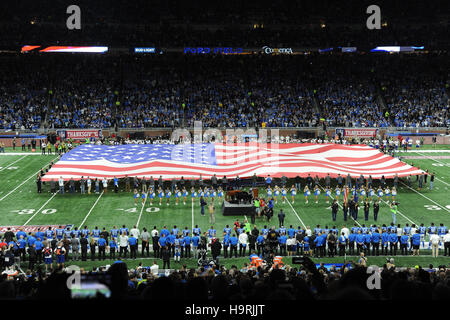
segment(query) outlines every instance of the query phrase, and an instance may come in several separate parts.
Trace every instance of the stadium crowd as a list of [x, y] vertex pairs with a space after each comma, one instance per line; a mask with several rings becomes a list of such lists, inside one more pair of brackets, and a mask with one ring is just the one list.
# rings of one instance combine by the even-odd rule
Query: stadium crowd
[[[346, 268], [332, 268], [328, 270], [322, 266], [318, 268], [310, 264], [298, 267], [286, 265], [281, 268], [260, 267], [255, 270], [233, 266], [228, 269], [222, 266], [206, 268], [202, 267], [189, 269], [185, 267], [172, 273], [168, 276], [158, 276], [158, 269], [141, 267], [128, 269], [125, 263], [115, 263], [109, 267], [94, 268], [92, 271], [82, 270], [82, 274], [94, 277], [111, 276], [111, 298], [116, 299], [125, 298], [151, 300], [225, 301], [248, 300], [256, 301], [271, 300], [303, 300], [307, 301], [332, 299], [355, 300], [383, 300], [387, 299], [422, 300], [448, 300], [450, 296], [450, 270], [444, 266], [436, 267], [432, 265], [428, 267], [407, 268], [400, 271], [390, 259], [381, 269], [381, 290], [368, 290], [366, 284], [369, 274], [366, 267], [357, 266], [352, 269]], [[71, 299], [71, 293], [65, 284], [69, 274], [57, 270], [50, 275], [29, 271], [26, 275], [16, 276], [14, 281], [8, 280], [5, 274], [0, 281], [0, 298], [5, 299], [19, 298], [24, 299], [42, 298], [49, 299]]]
[[[431, 54], [415, 56], [374, 56], [348, 55], [272, 56], [188, 56], [167, 54], [147, 57], [122, 56], [84, 57], [13, 57], [2, 59], [0, 65], [8, 76], [0, 78], [0, 129], [72, 128], [107, 128], [190, 127], [199, 119], [205, 127], [315, 127], [321, 125], [321, 118], [328, 126], [371, 127], [425, 127], [448, 126], [448, 87], [445, 76], [448, 55]], [[417, 77], [424, 79], [419, 84]]]

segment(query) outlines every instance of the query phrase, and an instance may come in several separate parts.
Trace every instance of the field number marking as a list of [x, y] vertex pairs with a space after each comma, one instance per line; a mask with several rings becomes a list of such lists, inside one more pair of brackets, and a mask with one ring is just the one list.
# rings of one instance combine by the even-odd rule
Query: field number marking
[[[134, 213], [138, 212], [136, 207], [127, 209], [119, 208], [115, 210], [123, 211], [127, 212]], [[160, 211], [160, 208], [156, 207], [149, 207], [144, 210], [147, 212], [156, 212]]]
[[[20, 215], [27, 215], [32, 214], [36, 212], [36, 209], [23, 209], [19, 210], [14, 210], [10, 212], [14, 212]], [[42, 214], [46, 214], [47, 215], [52, 214], [57, 212], [57, 209], [46, 209], [41, 211]]]

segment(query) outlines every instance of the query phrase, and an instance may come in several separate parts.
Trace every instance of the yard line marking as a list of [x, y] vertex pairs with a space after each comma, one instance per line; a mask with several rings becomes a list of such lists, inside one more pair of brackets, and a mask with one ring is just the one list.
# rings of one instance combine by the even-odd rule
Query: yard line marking
[[192, 205], [191, 204], [192, 210], [192, 229], [190, 230], [193, 230], [194, 226], [194, 201], [191, 201]]
[[[446, 163], [444, 163], [438, 160], [432, 158], [428, 156], [422, 154], [422, 153], [418, 153], [420, 154], [431, 160], [436, 162], [442, 164], [446, 165]], [[450, 184], [436, 177], [435, 176], [436, 180], [437, 180], [443, 183], [448, 186], [450, 186]]]
[[434, 203], [448, 212], [450, 212], [450, 210], [446, 208], [447, 207], [441, 205], [435, 201], [429, 198], [421, 193], [417, 191], [412, 188], [411, 188], [402, 182], [400, 182], [410, 189], [416, 193], [420, 195], [430, 201]]
[[102, 196], [104, 192], [105, 191], [102, 191], [92, 207], [91, 208], [88, 213], [85, 217], [84, 219], [81, 223], [79, 227], [79, 229], [81, 229], [83, 225], [91, 213]]
[[0, 168], [0, 172], [8, 168], [17, 162], [21, 160], [27, 156], [27, 155], [24, 156], [11, 163], [5, 167], [4, 166], [1, 170]]
[[[362, 227], [362, 225], [350, 215], [348, 216], [354, 221], [361, 227]], [[343, 208], [341, 204], [340, 205], [339, 201], [337, 202], [339, 207]], [[325, 192], [324, 188], [323, 187], [319, 185], [320, 188]], [[330, 196], [334, 201], [334, 196], [330, 194]], [[358, 207], [358, 212], [359, 210], [359, 205]]]
[[303, 221], [299, 216], [294, 208], [290, 202], [289, 199], [286, 198], [287, 202], [290, 206], [294, 213], [297, 217], [298, 219], [301, 223], [306, 230], [306, 226]]
[[141, 209], [140, 214], [137, 221], [136, 226], [137, 227], [139, 227], [139, 225], [143, 211], [146, 202], [148, 197], [146, 196], [144, 200], [144, 202]]
[[25, 226], [41, 211], [57, 194], [58, 193], [54, 193], [38, 210], [22, 225]]
[[[0, 201], [2, 201], [12, 193], [14, 192], [29, 180], [34, 177], [39, 173], [41, 169], [40, 169], [35, 173], [33, 174], [19, 185], [14, 189], [4, 196], [5, 197], [0, 198]], [[57, 157], [53, 159], [45, 165], [44, 166], [44, 167], [48, 165], [51, 161], [53, 161], [59, 157]]]

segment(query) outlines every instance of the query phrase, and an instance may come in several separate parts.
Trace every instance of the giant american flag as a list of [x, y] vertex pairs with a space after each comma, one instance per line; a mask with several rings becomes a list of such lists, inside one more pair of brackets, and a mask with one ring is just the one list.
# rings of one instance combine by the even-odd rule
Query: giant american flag
[[307, 175], [323, 177], [329, 173], [332, 178], [340, 174], [344, 176], [350, 174], [353, 178], [362, 175], [367, 178], [370, 174], [373, 179], [379, 179], [383, 175], [387, 178], [392, 178], [396, 173], [400, 177], [410, 175], [418, 175], [423, 171], [366, 145], [316, 144], [309, 143], [299, 144], [268, 144], [252, 142], [244, 144], [206, 143], [196, 144], [150, 144], [102, 145], [85, 144], [79, 146], [62, 156], [42, 179], [43, 181], [56, 180], [61, 177], [65, 180], [73, 179], [78, 180], [83, 176], [93, 178], [120, 178], [126, 175], [130, 177], [149, 177], [166, 179], [179, 178], [199, 178], [200, 174], [206, 179], [215, 174], [219, 177], [225, 176], [229, 178], [240, 177], [249, 177], [254, 174], [265, 177], [269, 174], [273, 177], [306, 177]]

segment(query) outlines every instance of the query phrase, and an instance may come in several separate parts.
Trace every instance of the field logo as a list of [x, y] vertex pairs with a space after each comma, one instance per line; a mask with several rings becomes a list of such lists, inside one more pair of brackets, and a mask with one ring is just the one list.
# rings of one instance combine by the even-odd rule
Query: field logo
[[381, 289], [381, 272], [379, 267], [374, 265], [373, 266], [369, 266], [367, 269], [367, 274], [370, 274], [366, 282], [367, 288], [370, 290], [376, 289], [379, 290]]
[[70, 275], [66, 281], [67, 288], [70, 290], [73, 289], [81, 289], [81, 275], [80, 268], [77, 266], [73, 265], [66, 267], [66, 273]]

